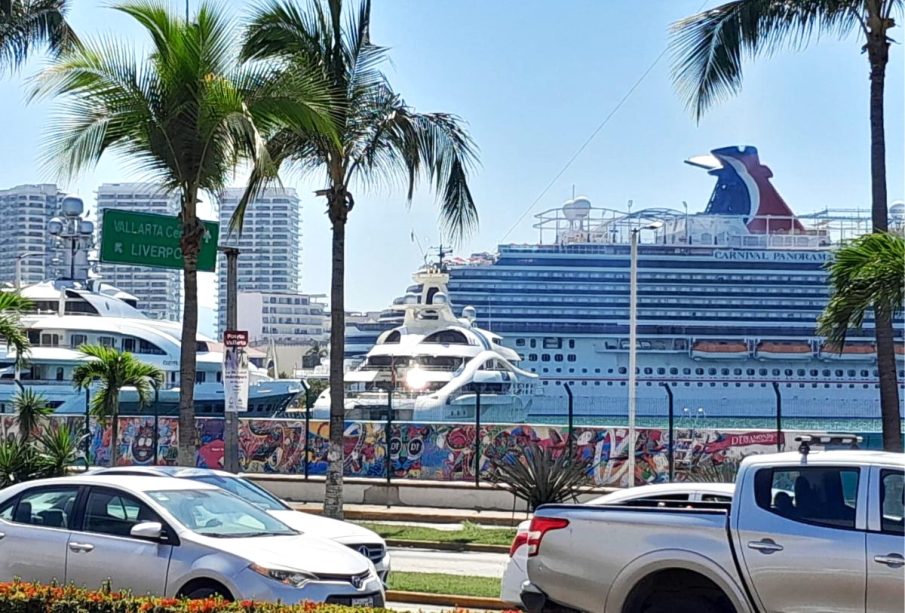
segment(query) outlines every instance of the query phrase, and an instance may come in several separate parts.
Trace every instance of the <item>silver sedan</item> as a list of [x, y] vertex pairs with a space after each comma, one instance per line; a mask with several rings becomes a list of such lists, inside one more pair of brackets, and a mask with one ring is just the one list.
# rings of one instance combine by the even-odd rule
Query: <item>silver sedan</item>
[[27, 482], [0, 491], [0, 581], [9, 581], [16, 577], [32, 582], [69, 582], [96, 589], [109, 579], [114, 589], [127, 589], [137, 594], [200, 598], [218, 594], [226, 598], [291, 603], [310, 601], [359, 606], [383, 606], [384, 589], [372, 563], [356, 552], [333, 541], [299, 533], [259, 508], [213, 485], [175, 478], [89, 475]]

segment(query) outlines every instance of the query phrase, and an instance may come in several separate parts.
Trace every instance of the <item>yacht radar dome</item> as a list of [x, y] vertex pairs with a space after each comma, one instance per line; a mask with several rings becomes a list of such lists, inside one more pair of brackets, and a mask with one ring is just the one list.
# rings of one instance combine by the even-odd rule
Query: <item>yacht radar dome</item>
[[94, 234], [94, 223], [86, 220], [82, 220], [79, 224], [79, 232], [81, 235], [90, 236]]
[[61, 207], [62, 214], [67, 217], [80, 217], [84, 211], [84, 203], [81, 198], [68, 196], [62, 200]]
[[905, 220], [905, 201], [894, 201], [889, 208], [889, 213], [890, 221], [897, 224], [902, 224]]
[[462, 316], [470, 322], [474, 322], [476, 319], [476, 311], [475, 307], [471, 306], [465, 306], [462, 311]]
[[54, 236], [57, 236], [63, 233], [64, 227], [64, 222], [60, 219], [55, 217], [49, 220], [47, 228], [49, 233]]
[[591, 209], [591, 203], [589, 199], [582, 196], [576, 198], [565, 203], [562, 208], [565, 218], [570, 221], [582, 220], [588, 217]]
[[443, 305], [448, 304], [448, 297], [446, 293], [440, 292], [436, 292], [432, 298], [433, 304], [438, 305]]
[[414, 293], [406, 293], [404, 297], [404, 304], [409, 305], [413, 305], [418, 303], [418, 295]]

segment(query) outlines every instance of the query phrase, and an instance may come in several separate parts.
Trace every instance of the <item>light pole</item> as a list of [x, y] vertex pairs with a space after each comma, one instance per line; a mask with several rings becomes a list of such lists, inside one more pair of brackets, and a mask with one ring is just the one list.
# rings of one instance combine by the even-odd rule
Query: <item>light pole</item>
[[636, 426], [637, 390], [637, 282], [638, 236], [641, 230], [655, 230], [662, 226], [663, 222], [657, 221], [644, 226], [632, 229], [630, 235], [630, 289], [629, 322], [629, 401], [628, 413], [629, 429], [627, 448], [628, 452], [628, 487], [633, 487], [635, 483], [635, 448]]
[[[227, 330], [235, 330], [237, 326], [237, 270], [239, 249], [234, 247], [220, 247], [226, 256], [227, 264]], [[224, 410], [224, 470], [233, 473], [239, 473], [238, 440], [238, 412]]]
[[30, 257], [36, 257], [44, 254], [30, 252], [15, 256], [15, 289], [17, 290], [21, 289], [22, 273], [21, 266], [22, 268], [22, 259]]

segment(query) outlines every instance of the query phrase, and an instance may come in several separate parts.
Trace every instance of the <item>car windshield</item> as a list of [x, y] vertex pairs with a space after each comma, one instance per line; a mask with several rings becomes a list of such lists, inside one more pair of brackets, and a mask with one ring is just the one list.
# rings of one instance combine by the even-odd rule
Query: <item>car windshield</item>
[[300, 534], [252, 504], [225, 491], [217, 489], [203, 489], [201, 490], [173, 490], [151, 491], [147, 494], [177, 519], [176, 520], [188, 529], [198, 534], [211, 537], [226, 538], [289, 535]]
[[207, 483], [221, 488], [266, 511], [278, 511], [287, 510], [286, 506], [280, 501], [258, 486], [238, 477], [224, 477], [217, 475], [199, 475], [190, 477], [191, 480]]

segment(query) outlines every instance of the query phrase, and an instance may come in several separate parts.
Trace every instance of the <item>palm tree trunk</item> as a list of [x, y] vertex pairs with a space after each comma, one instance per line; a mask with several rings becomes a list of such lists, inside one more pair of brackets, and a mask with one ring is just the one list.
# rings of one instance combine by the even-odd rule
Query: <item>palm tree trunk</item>
[[[885, 27], [880, 26], [869, 31], [867, 47], [870, 66], [871, 186], [872, 195], [872, 228], [874, 232], [885, 232], [888, 228], [886, 168], [885, 163], [884, 97], [885, 89], [885, 73], [888, 60], [888, 44]], [[892, 316], [888, 313], [875, 310], [875, 326], [884, 450], [901, 452], [903, 448]]]
[[119, 399], [118, 401], [119, 390], [115, 390], [115, 392], [111, 397], [111, 409], [110, 414], [112, 415], [111, 422], [111, 444], [110, 463], [111, 467], [117, 467], [119, 456]]
[[178, 440], [178, 464], [185, 466], [194, 466], [196, 462], [195, 435], [194, 387], [196, 372], [196, 342], [198, 319], [198, 302], [197, 265], [200, 242], [204, 229], [196, 215], [197, 186], [189, 186], [185, 191], [182, 205], [183, 233], [181, 244], [183, 256], [184, 302], [182, 325], [180, 366], [180, 390]]
[[329, 442], [324, 504], [324, 513], [328, 518], [343, 519], [343, 490], [344, 444], [343, 436], [345, 423], [343, 366], [344, 354], [344, 254], [347, 213], [345, 202], [345, 190], [340, 186], [331, 190], [329, 207], [332, 226], [331, 326], [330, 345], [330, 371], [329, 376], [331, 405], [330, 412]]

